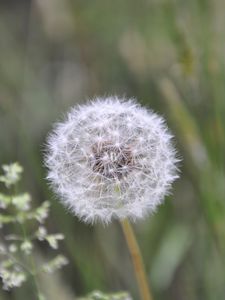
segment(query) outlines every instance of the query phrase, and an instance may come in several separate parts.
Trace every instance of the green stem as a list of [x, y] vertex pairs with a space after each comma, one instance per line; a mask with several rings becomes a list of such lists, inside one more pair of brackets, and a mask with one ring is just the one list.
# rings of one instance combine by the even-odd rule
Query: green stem
[[133, 263], [139, 289], [141, 297], [142, 300], [153, 300], [153, 298], [151, 294], [150, 289], [148, 282], [147, 277], [144, 266], [142, 257], [139, 246], [136, 239], [133, 229], [130, 223], [127, 219], [121, 221], [121, 225], [125, 236], [130, 253]]
[[[37, 292], [37, 299], [39, 300], [43, 300], [42, 293], [41, 295], [40, 290], [37, 278], [37, 270], [36, 265], [34, 259], [32, 255], [30, 255], [30, 264], [31, 270], [30, 268], [30, 273], [33, 279], [35, 288]], [[29, 240], [28, 239], [26, 231], [26, 229], [23, 223], [22, 222], [21, 226], [23, 234], [24, 240], [25, 241]]]

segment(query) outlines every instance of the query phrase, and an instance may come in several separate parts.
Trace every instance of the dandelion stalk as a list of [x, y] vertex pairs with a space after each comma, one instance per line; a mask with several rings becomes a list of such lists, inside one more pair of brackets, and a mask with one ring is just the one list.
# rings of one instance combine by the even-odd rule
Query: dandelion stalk
[[128, 219], [125, 219], [120, 221], [127, 243], [132, 260], [139, 289], [140, 294], [142, 300], [153, 300], [153, 298], [151, 294], [150, 289], [148, 282], [147, 277], [144, 266], [142, 257], [139, 246], [136, 239], [133, 229]]
[[152, 300], [146, 278], [143, 262], [141, 258], [140, 251], [130, 224], [126, 219], [137, 220], [155, 211], [158, 205], [162, 203], [165, 195], [169, 193], [173, 181], [179, 177], [177, 173], [177, 162], [176, 151], [173, 146], [171, 134], [162, 118], [150, 110], [143, 108], [134, 100], [129, 100], [115, 96], [116, 97], [97, 98], [85, 105], [78, 106], [71, 109], [63, 122], [56, 124], [47, 141], [45, 163], [48, 169], [48, 174], [47, 178], [63, 203], [78, 217], [84, 222], [93, 224], [99, 221], [105, 224], [111, 223], [112, 219], [126, 220], [121, 222], [133, 261], [136, 274], [141, 294], [143, 300]]

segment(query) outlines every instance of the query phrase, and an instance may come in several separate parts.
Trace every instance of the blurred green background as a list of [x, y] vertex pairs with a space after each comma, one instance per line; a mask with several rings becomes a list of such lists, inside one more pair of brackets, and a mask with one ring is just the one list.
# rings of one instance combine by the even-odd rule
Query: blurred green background
[[[83, 295], [95, 289], [107, 291], [129, 290], [135, 299], [139, 299], [130, 257], [119, 224], [115, 222], [105, 228], [100, 225], [92, 227], [81, 223], [61, 206], [50, 191], [45, 180], [46, 171], [43, 165], [43, 150], [46, 137], [54, 122], [61, 119], [69, 107], [97, 95], [123, 95], [136, 98], [144, 105], [153, 109], [164, 116], [176, 137], [176, 145], [183, 160], [181, 166], [181, 177], [174, 185], [173, 193], [155, 215], [135, 224], [135, 230], [142, 250], [150, 284], [156, 300], [164, 299], [183, 300], [206, 300], [225, 299], [225, 123], [225, 0], [219, 0], [110, 0], [1, 0], [0, 7], [0, 164], [18, 161], [24, 166], [25, 176], [20, 189], [30, 191], [37, 204], [48, 198], [53, 205], [48, 226], [54, 231], [64, 233], [66, 238], [60, 249], [69, 259], [71, 263], [56, 275], [42, 279], [42, 286], [49, 299], [75, 299], [75, 295]], [[8, 292], [0, 291], [0, 300], [18, 299], [34, 299], [27, 286]], [[45, 248], [38, 251], [45, 256]]]

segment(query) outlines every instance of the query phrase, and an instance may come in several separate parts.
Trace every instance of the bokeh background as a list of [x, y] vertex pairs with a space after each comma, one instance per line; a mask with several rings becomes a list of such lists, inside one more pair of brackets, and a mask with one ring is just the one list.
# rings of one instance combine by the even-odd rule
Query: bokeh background
[[[24, 166], [25, 176], [20, 188], [31, 192], [36, 204], [48, 199], [53, 203], [48, 226], [54, 232], [63, 232], [66, 238], [60, 249], [70, 260], [70, 264], [57, 274], [43, 279], [42, 285], [49, 300], [70, 300], [96, 289], [110, 291], [129, 290], [135, 299], [139, 299], [130, 257], [119, 224], [115, 222], [106, 228], [100, 225], [92, 227], [79, 222], [64, 209], [50, 191], [45, 180], [46, 171], [43, 165], [43, 149], [46, 136], [54, 121], [61, 119], [70, 106], [85, 102], [90, 97], [115, 94], [136, 98], [144, 105], [153, 109], [164, 116], [176, 137], [176, 145], [183, 160], [181, 166], [181, 177], [174, 185], [173, 193], [155, 215], [135, 224], [135, 230], [142, 250], [150, 284], [156, 300], [164, 299], [183, 300], [206, 300], [225, 299], [225, 117], [225, 0], [116, 0], [112, 1], [106, 0], [0, 0], [0, 164], [18, 161]], [[28, 286], [9, 292], [0, 291], [0, 299], [34, 300]], [[45, 255], [45, 249], [39, 248], [40, 255]]]

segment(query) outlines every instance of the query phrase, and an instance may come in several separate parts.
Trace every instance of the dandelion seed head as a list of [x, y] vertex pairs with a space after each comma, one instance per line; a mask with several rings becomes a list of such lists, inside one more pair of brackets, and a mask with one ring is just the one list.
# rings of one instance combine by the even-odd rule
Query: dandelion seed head
[[171, 141], [172, 137], [163, 119], [153, 112], [142, 107], [133, 100], [121, 99], [117, 97], [110, 97], [106, 98], [98, 98], [86, 104], [72, 108], [63, 122], [57, 124], [48, 139], [45, 161], [48, 171], [48, 179], [64, 204], [78, 217], [88, 223], [93, 223], [99, 220], [107, 224], [114, 218], [128, 218], [135, 220], [155, 211], [158, 206], [169, 192], [173, 181], [178, 177], [176, 152]]

